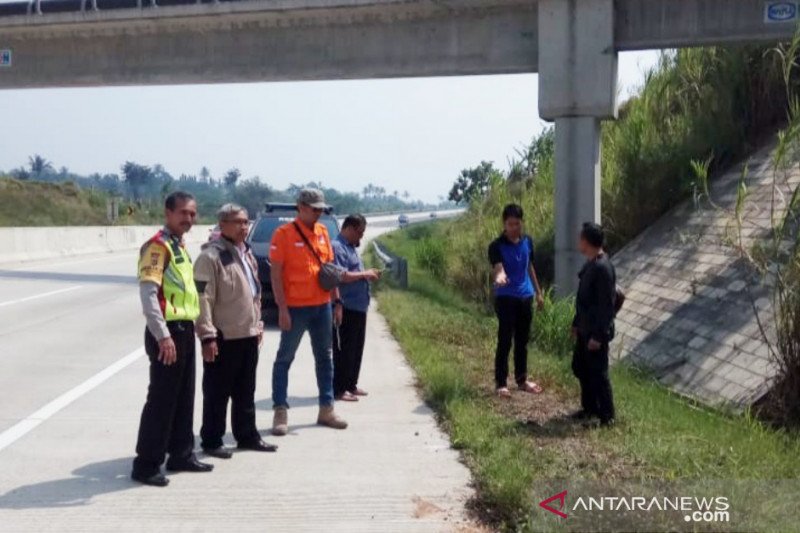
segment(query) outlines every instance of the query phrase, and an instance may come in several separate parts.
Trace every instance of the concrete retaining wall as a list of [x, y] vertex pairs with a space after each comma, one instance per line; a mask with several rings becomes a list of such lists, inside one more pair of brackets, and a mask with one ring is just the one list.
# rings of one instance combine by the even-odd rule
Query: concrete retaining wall
[[[71, 256], [104, 253], [137, 249], [158, 230], [159, 226], [91, 226], [87, 227], [28, 227], [0, 228], [0, 263], [22, 262]], [[210, 226], [203, 225], [194, 227], [186, 238], [188, 243], [204, 242], [208, 237]]]
[[[751, 269], [730, 244], [739, 240], [732, 213], [736, 203], [741, 168], [736, 168], [713, 182], [710, 194], [719, 210], [704, 201], [697, 207], [690, 201], [675, 208], [614, 256], [619, 282], [629, 296], [617, 319], [617, 335], [613, 348], [614, 356], [650, 367], [656, 378], [675, 391], [707, 403], [743, 408], [759, 400], [769, 389], [777, 371], [763, 334], [774, 340], [775, 333], [770, 287], [753, 278]], [[795, 170], [782, 179], [773, 191], [772, 154], [774, 143], [757, 152], [749, 161], [748, 194], [743, 210], [742, 247], [749, 251], [757, 241], [771, 238], [771, 209], [773, 200], [779, 212], [784, 210], [792, 189], [800, 182], [800, 174]], [[765, 331], [761, 331], [753, 308], [758, 309]]]

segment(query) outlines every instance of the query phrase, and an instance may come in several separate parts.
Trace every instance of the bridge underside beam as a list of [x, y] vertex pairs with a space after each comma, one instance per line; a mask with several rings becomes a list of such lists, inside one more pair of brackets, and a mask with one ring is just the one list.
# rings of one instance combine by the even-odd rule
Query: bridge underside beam
[[615, 0], [615, 45], [618, 50], [627, 50], [684, 47], [766, 41], [775, 41], [792, 38], [797, 20], [787, 22], [767, 21], [765, 12], [766, 0]]
[[[479, 2], [461, 2], [459, 9], [437, 2], [406, 2], [348, 8], [210, 13], [193, 16], [152, 16], [147, 18], [24, 25], [0, 27], [0, 49], [12, 49], [12, 66], [0, 69], [0, 88], [253, 82], [266, 81], [434, 76], [534, 72], [537, 68], [537, 15], [535, 2], [508, 0], [486, 7]], [[204, 12], [214, 11], [214, 5], [203, 5]], [[169, 8], [159, 8], [159, 15], [164, 15]]]

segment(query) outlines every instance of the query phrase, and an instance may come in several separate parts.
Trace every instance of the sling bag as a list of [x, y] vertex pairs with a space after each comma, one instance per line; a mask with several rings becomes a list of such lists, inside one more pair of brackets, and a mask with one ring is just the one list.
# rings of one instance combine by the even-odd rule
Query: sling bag
[[326, 263], [322, 261], [320, 257], [296, 222], [293, 222], [293, 224], [303, 240], [305, 244], [309, 249], [320, 266], [320, 270], [318, 274], [318, 282], [321, 288], [326, 291], [330, 291], [341, 285], [342, 279], [346, 270], [342, 267], [331, 262]]

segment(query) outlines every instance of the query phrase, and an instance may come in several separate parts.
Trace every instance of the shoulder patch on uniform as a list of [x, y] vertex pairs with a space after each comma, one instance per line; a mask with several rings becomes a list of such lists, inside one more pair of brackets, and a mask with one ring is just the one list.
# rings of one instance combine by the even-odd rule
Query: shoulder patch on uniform
[[195, 283], [198, 293], [203, 294], [207, 285], [207, 281], [195, 281]]
[[234, 262], [234, 258], [232, 254], [229, 250], [225, 250], [219, 253], [219, 255], [221, 263], [223, 266], [228, 266]]

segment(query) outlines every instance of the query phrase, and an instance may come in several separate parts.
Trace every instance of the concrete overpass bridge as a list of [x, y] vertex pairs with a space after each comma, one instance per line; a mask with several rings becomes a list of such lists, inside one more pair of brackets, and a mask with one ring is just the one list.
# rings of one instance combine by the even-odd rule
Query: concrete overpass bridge
[[0, 88], [69, 87], [407, 77], [539, 72], [539, 108], [542, 118], [556, 123], [556, 284], [563, 293], [573, 290], [581, 260], [574, 247], [575, 235], [584, 220], [600, 220], [600, 121], [617, 117], [617, 55], [619, 51], [777, 40], [791, 37], [800, 16], [798, 2], [754, 0], [265, 0], [36, 0], [22, 3], [0, 4]]

